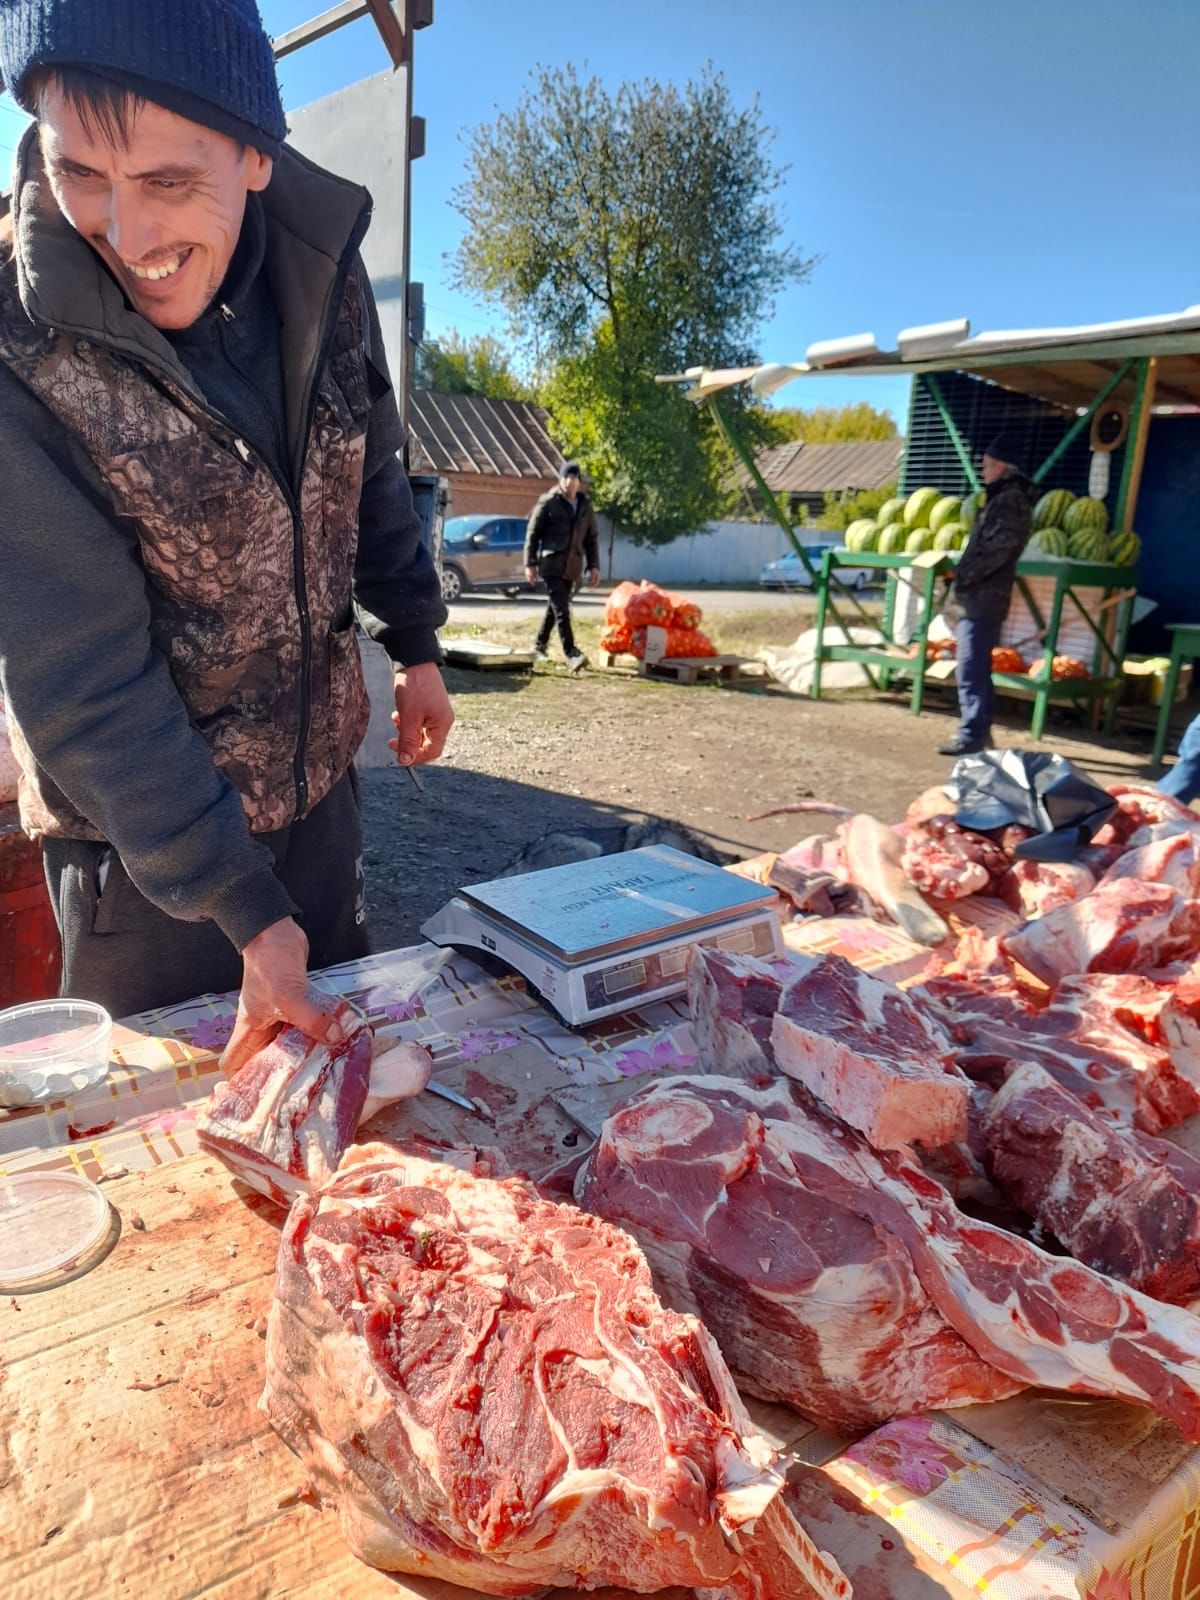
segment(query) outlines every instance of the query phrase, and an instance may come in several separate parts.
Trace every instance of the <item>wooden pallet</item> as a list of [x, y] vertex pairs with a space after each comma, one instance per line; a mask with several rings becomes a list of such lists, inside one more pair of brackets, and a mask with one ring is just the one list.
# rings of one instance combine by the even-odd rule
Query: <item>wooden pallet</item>
[[691, 658], [667, 658], [653, 664], [611, 654], [606, 657], [607, 667], [636, 665], [637, 676], [692, 685], [698, 682], [718, 682], [730, 684], [752, 681], [765, 681], [767, 674], [764, 663], [751, 658], [734, 655], [725, 655]]
[[532, 671], [535, 659], [533, 650], [515, 650], [483, 640], [442, 639], [441, 644], [443, 656], [448, 665], [479, 671]]

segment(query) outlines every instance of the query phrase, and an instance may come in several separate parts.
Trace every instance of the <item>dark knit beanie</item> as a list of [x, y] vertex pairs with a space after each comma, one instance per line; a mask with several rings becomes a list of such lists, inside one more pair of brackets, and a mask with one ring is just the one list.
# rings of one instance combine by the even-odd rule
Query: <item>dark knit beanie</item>
[[1022, 449], [1015, 435], [1003, 431], [993, 438], [985, 448], [984, 454], [993, 459], [1002, 462], [1019, 470], [1022, 465]]
[[16, 100], [27, 110], [35, 110], [24, 97], [24, 82], [33, 67], [75, 67], [90, 70], [143, 98], [277, 157], [287, 133], [271, 45], [253, 0], [43, 0], [0, 0], [0, 73]]

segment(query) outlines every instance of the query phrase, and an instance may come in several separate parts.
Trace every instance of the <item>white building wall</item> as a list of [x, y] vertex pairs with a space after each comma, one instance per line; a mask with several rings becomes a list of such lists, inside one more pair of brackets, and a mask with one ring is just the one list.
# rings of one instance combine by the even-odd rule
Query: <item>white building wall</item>
[[[792, 546], [775, 522], [720, 522], [701, 533], [681, 537], [664, 546], [637, 545], [618, 532], [611, 541], [611, 568], [609, 563], [610, 529], [602, 520], [600, 534], [601, 571], [606, 580], [644, 579], [668, 586], [683, 587], [705, 584], [741, 584], [756, 583], [763, 565], [787, 553]], [[812, 526], [797, 530], [801, 544], [828, 542], [830, 533]]]

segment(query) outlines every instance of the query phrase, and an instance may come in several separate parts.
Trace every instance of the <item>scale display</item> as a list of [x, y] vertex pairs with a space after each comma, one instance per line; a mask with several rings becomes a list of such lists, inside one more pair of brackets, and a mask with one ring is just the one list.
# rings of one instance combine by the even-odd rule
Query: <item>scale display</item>
[[773, 891], [668, 847], [651, 847], [463, 888], [421, 931], [434, 942], [484, 950], [519, 972], [557, 1013], [574, 1027], [685, 991], [688, 950], [702, 942], [766, 958], [783, 954]]

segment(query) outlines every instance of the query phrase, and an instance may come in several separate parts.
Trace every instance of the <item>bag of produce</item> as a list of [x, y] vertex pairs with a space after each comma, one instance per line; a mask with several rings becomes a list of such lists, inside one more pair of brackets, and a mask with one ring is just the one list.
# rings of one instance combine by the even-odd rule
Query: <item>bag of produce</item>
[[634, 627], [651, 625], [666, 626], [670, 619], [673, 607], [669, 596], [654, 584], [643, 581], [629, 598], [625, 610], [625, 619]]
[[631, 653], [633, 629], [626, 623], [608, 626], [600, 637], [599, 646], [601, 651], [611, 655]]
[[693, 602], [678, 599], [678, 597], [669, 595], [673, 608], [668, 626], [673, 629], [693, 630], [698, 628], [703, 616], [701, 607]]
[[609, 625], [625, 625], [629, 621], [627, 611], [629, 600], [637, 591], [637, 585], [629, 581], [624, 581], [612, 590], [606, 603], [605, 622]]

